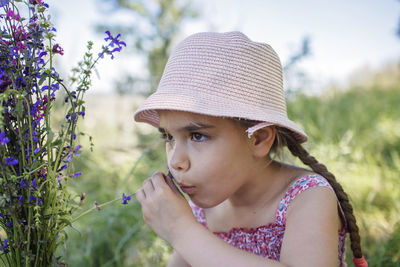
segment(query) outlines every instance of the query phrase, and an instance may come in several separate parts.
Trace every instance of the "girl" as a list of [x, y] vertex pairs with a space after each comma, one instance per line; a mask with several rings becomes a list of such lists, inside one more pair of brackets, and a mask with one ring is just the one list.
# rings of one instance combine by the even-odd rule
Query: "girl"
[[[223, 33], [200, 33], [190, 36], [181, 42], [171, 54], [156, 92], [147, 99], [134, 115], [136, 121], [149, 123], [159, 129], [165, 139], [169, 174], [157, 173], [144, 181], [142, 188], [137, 191], [136, 196], [141, 205], [145, 222], [162, 238], [171, 244], [174, 251], [167, 266], [345, 266], [345, 234], [349, 231], [355, 266], [368, 266], [361, 253], [359, 234], [352, 208], [346, 194], [333, 175], [300, 145], [308, 139], [300, 127], [288, 119], [282, 84], [282, 70], [278, 56], [269, 45], [252, 41], [240, 32]], [[285, 146], [313, 171], [276, 161], [272, 156]], [[188, 203], [172, 183], [173, 177], [182, 191], [191, 199]]]

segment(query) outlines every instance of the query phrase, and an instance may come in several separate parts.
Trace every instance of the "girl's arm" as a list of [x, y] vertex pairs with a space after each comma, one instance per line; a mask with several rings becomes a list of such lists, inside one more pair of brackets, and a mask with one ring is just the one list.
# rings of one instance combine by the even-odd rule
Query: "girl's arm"
[[143, 186], [137, 193], [137, 199], [141, 203], [144, 220], [160, 237], [169, 242], [184, 260], [192, 266], [284, 266], [337, 266], [338, 254], [338, 224], [337, 203], [333, 192], [324, 188], [315, 188], [305, 191], [293, 200], [287, 213], [287, 221], [285, 234], [282, 246], [280, 262], [267, 259], [239, 249], [229, 245], [209, 231], [196, 220], [186, 200], [181, 196], [174, 193], [166, 183], [161, 173], [155, 173], [153, 177], [145, 181]]
[[179, 254], [175, 249], [171, 256], [167, 265], [167, 267], [191, 267]]

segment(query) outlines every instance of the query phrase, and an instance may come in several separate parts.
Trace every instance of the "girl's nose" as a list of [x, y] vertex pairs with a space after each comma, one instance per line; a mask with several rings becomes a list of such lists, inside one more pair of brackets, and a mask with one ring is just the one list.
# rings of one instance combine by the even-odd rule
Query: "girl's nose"
[[174, 148], [169, 151], [169, 164], [170, 168], [172, 168], [177, 171], [184, 171], [188, 170], [190, 166], [190, 162], [187, 154], [185, 149], [177, 144], [175, 144]]

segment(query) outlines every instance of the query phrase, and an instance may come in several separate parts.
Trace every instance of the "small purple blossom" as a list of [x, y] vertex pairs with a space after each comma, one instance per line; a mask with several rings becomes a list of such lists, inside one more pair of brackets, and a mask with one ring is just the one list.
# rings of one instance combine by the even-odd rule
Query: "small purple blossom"
[[22, 189], [24, 189], [26, 186], [25, 180], [23, 177], [20, 181], [20, 186], [18, 186]]
[[10, 140], [5, 134], [5, 132], [0, 132], [0, 141], [1, 145], [3, 145], [4, 147], [5, 144], [10, 142]]
[[0, 7], [2, 7], [9, 4], [7, 3], [10, 1], [6, 0], [0, 0]]
[[[123, 47], [121, 46], [125, 46], [126, 48], [126, 43], [122, 41], [118, 40], [120, 38], [121, 34], [118, 34], [115, 38], [111, 35], [110, 31], [106, 31], [107, 37], [103, 40], [107, 41], [112, 40], [102, 53], [99, 53], [99, 55], [102, 59], [104, 57], [104, 53], [111, 55], [111, 59], [114, 59], [114, 57], [113, 53], [115, 52], [119, 52], [121, 51]], [[110, 51], [108, 48], [109, 47], [113, 47], [116, 46], [115, 48]]]
[[36, 179], [35, 177], [31, 183], [34, 188], [37, 189], [37, 186]]
[[130, 195], [126, 196], [125, 197], [125, 193], [124, 192], [122, 196], [123, 200], [122, 204], [125, 205], [129, 203], [127, 202], [131, 200], [131, 196]]
[[68, 164], [66, 164], [62, 166], [61, 167], [59, 170], [60, 171], [65, 170], [68, 166]]
[[0, 248], [2, 248], [2, 250], [4, 250], [5, 253], [9, 252], [8, 251], [8, 239], [5, 238], [3, 242], [3, 243], [2, 247], [1, 246]]
[[74, 149], [74, 155], [77, 156], [79, 155], [80, 151], [79, 151], [81, 147], [81, 145], [77, 145]]
[[76, 177], [82, 175], [82, 172], [78, 172], [74, 174], [73, 173], [73, 177]]
[[52, 51], [55, 55], [56, 54], [64, 55], [64, 51], [59, 44], [55, 44], [52, 49]]
[[7, 157], [6, 161], [9, 166], [18, 164], [19, 161], [15, 158], [13, 157]]

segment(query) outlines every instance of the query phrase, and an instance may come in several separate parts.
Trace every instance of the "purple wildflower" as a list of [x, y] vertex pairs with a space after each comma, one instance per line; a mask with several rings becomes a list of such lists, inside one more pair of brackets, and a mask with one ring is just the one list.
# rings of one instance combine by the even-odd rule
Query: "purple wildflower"
[[5, 132], [0, 132], [0, 141], [1, 145], [3, 145], [4, 147], [5, 144], [10, 142], [10, 140], [5, 134]]
[[82, 175], [82, 172], [78, 172], [74, 174], [73, 173], [73, 177], [76, 177]]
[[20, 194], [18, 202], [22, 205], [23, 203], [23, 196], [21, 195]]
[[23, 177], [20, 181], [20, 188], [23, 189], [26, 187], [25, 179]]
[[35, 196], [31, 195], [30, 194], [29, 201], [30, 202], [36, 201], [37, 198]]
[[59, 44], [55, 44], [52, 49], [52, 51], [55, 55], [56, 54], [64, 55], [64, 51]]
[[0, 7], [2, 7], [6, 5], [8, 5], [8, 0], [0, 0]]
[[18, 160], [16, 158], [12, 157], [7, 157], [6, 161], [8, 166], [13, 165], [14, 165], [18, 164]]
[[68, 166], [68, 164], [66, 164], [62, 166], [58, 171], [60, 171], [65, 170]]
[[[114, 57], [113, 53], [116, 52], [120, 52], [122, 48], [122, 46], [125, 46], [126, 48], [126, 43], [122, 41], [118, 40], [121, 35], [122, 34], [118, 34], [115, 38], [111, 35], [110, 31], [106, 31], [107, 37], [103, 40], [107, 41], [111, 40], [111, 43], [107, 46], [107, 50], [100, 53], [99, 54], [100, 57], [103, 58], [105, 52], [106, 53], [110, 55], [112, 60]], [[113, 47], [116, 46], [113, 50], [109, 51], [108, 48], [109, 47]]]
[[5, 238], [3, 242], [3, 246], [1, 247], [4, 251], [6, 254], [8, 251], [8, 239]]
[[123, 200], [122, 204], [126, 205], [127, 204], [129, 203], [127, 202], [131, 200], [131, 196], [130, 195], [126, 196], [125, 196], [124, 192], [122, 196]]
[[36, 190], [37, 188], [36, 178], [34, 178], [31, 184], [32, 184], [32, 185]]
[[77, 145], [74, 149], [74, 155], [77, 156], [79, 155], [80, 151], [79, 151], [81, 147], [81, 145]]
[[68, 162], [70, 162], [72, 159], [72, 152], [71, 152], [67, 155], [66, 160]]

